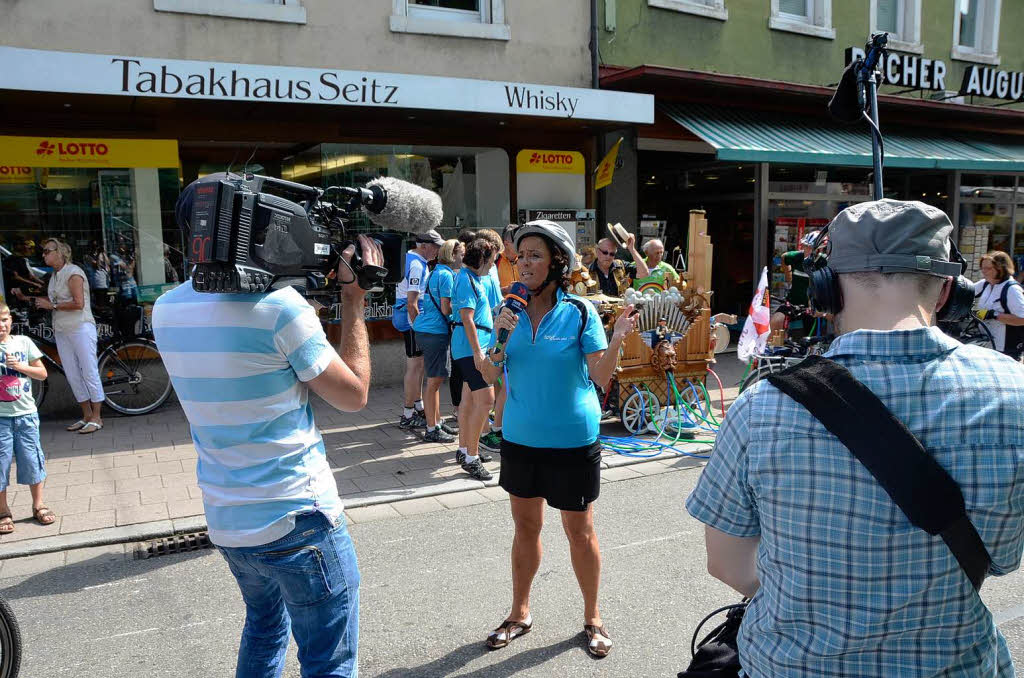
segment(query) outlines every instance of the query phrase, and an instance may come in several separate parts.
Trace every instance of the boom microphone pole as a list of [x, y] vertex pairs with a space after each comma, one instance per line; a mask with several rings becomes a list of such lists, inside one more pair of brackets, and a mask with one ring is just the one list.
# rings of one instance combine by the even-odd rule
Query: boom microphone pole
[[884, 142], [879, 128], [877, 95], [878, 79], [878, 66], [887, 44], [888, 34], [884, 32], [871, 34], [870, 40], [865, 47], [865, 58], [854, 61], [846, 70], [828, 107], [831, 114], [839, 121], [851, 124], [864, 120], [870, 125], [872, 133], [873, 181], [874, 199], [878, 200], [884, 197], [883, 182]]

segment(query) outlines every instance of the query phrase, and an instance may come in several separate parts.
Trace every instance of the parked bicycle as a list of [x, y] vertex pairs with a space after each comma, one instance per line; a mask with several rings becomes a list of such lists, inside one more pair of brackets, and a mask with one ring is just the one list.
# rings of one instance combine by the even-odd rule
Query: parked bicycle
[[973, 315], [969, 315], [959, 322], [939, 322], [939, 327], [948, 335], [966, 344], [976, 345], [995, 350], [995, 343], [991, 331]]
[[22, 644], [20, 628], [12, 609], [6, 600], [0, 595], [0, 678], [17, 678], [19, 673], [22, 650]]
[[[93, 308], [98, 320], [109, 321], [113, 331], [112, 335], [101, 339], [97, 346], [97, 361], [100, 378], [107, 404], [116, 412], [126, 415], [142, 415], [152, 412], [163, 404], [171, 393], [172, 385], [155, 342], [135, 330], [141, 318], [141, 307], [115, 307], [111, 310]], [[43, 361], [49, 373], [57, 372], [64, 374], [51, 329], [44, 322], [32, 323], [28, 310], [11, 309], [16, 325], [21, 325], [18, 331], [31, 337], [43, 353]], [[38, 407], [42, 405], [49, 388], [48, 380], [32, 380], [33, 396]]]

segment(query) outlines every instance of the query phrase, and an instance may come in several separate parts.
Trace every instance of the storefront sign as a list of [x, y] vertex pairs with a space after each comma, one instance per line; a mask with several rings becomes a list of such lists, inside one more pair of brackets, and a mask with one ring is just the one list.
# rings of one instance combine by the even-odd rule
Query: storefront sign
[[259, 101], [442, 110], [615, 121], [631, 123], [653, 123], [655, 98], [651, 95], [565, 87], [419, 75], [348, 71], [331, 69], [208, 62], [36, 50], [0, 46], [0, 89], [196, 99]]
[[39, 137], [0, 136], [0, 162], [7, 166], [39, 167], [138, 168], [173, 168], [179, 165], [177, 140], [119, 139], [103, 139]]
[[524, 149], [517, 154], [517, 171], [521, 173], [574, 174], [585, 174], [585, 162], [582, 154], [578, 152], [554, 150]]
[[[885, 57], [879, 64], [881, 79], [884, 84], [916, 89], [938, 91], [945, 91], [945, 77], [948, 70], [945, 62], [891, 51], [887, 51]], [[866, 56], [863, 48], [851, 47], [845, 51], [845, 62], [847, 66], [858, 58], [862, 59]]]
[[959, 94], [964, 95], [974, 95], [1013, 101], [1019, 101], [1024, 100], [1024, 72], [1017, 72], [1003, 71], [977, 65], [969, 65], [965, 71]]
[[26, 184], [35, 182], [35, 173], [33, 168], [28, 166], [22, 166], [0, 165], [0, 184]]

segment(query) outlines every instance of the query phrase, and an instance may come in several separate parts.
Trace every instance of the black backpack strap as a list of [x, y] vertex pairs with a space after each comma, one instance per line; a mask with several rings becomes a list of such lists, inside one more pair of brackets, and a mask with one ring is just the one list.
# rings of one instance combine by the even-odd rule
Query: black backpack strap
[[811, 356], [796, 365], [768, 377], [770, 383], [802, 405], [848, 448], [855, 457], [863, 464], [912, 523], [932, 535], [939, 535], [950, 549], [975, 589], [979, 590], [989, 569], [991, 559], [984, 544], [967, 515], [962, 491], [947, 471], [930, 456], [909, 429], [891, 413], [882, 401], [846, 369], [833, 361], [819, 356]]
[[567, 296], [563, 299], [575, 306], [581, 316], [581, 320], [578, 335], [578, 341], [581, 341], [589, 318], [585, 304], [588, 303], [573, 297]]
[[448, 328], [450, 333], [454, 324], [447, 318], [431, 290], [431, 283], [435, 276], [433, 275], [428, 279], [427, 290], [427, 294], [431, 301], [442, 318], [448, 320]]
[[981, 297], [989, 286], [989, 285], [988, 281], [984, 282], [980, 291], [975, 294], [975, 299], [977, 299]]
[[1011, 313], [1008, 307], [1008, 299], [1009, 291], [1012, 286], [1021, 284], [1012, 278], [1010, 278], [1008, 282], [1003, 287], [1000, 298], [1000, 302], [1003, 308], [1004, 313], [1009, 314]]

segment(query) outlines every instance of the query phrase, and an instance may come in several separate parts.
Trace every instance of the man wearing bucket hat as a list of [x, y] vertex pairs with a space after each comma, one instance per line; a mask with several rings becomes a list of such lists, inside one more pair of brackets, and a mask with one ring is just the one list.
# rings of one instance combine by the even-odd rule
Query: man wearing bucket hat
[[[975, 583], [943, 540], [915, 526], [859, 458], [807, 409], [777, 388], [785, 379], [760, 382], [737, 398], [719, 433], [713, 454], [686, 506], [704, 524], [710, 573], [751, 598], [737, 636], [739, 662], [747, 676], [855, 676], [1014, 675], [1008, 647], [976, 589], [985, 574], [999, 576], [1018, 569], [1024, 544], [1024, 441], [1018, 417], [1024, 405], [1024, 368], [1004, 355], [949, 338], [934, 326], [937, 317], [954, 317], [969, 310], [971, 292], [960, 276], [961, 260], [950, 239], [952, 225], [944, 212], [922, 203], [884, 200], [850, 206], [831, 221], [829, 255], [809, 265], [811, 300], [817, 310], [834, 313], [839, 334], [826, 355], [873, 393], [961, 489], [967, 516], [991, 561]], [[879, 439], [892, 462], [904, 460], [894, 441]]]
[[422, 393], [425, 369], [422, 350], [416, 344], [415, 333], [412, 327], [421, 309], [422, 304], [421, 295], [426, 291], [429, 274], [428, 263], [436, 258], [444, 240], [434, 229], [415, 235], [415, 247], [406, 253], [404, 278], [397, 286], [392, 321], [393, 326], [403, 334], [407, 359], [404, 381], [404, 404], [399, 426], [404, 429], [425, 427], [426, 423]]

